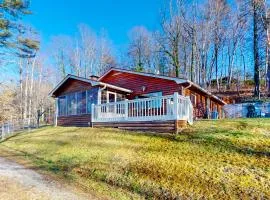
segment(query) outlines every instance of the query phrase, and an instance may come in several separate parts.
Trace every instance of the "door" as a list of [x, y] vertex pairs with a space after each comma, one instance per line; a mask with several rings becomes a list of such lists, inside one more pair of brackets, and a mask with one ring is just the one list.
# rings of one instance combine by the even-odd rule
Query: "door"
[[[116, 101], [116, 94], [111, 92], [108, 92], [107, 95], [107, 102], [110, 103], [115, 103]], [[112, 113], [115, 113], [115, 105], [109, 105], [109, 110], [108, 111]]]

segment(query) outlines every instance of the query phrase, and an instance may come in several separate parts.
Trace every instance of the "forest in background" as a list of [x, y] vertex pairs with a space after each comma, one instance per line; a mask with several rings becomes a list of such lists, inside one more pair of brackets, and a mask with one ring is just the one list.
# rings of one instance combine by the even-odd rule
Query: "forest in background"
[[[26, 0], [2, 0], [0, 4], [0, 46], [1, 50], [0, 59], [0, 121], [15, 119], [28, 119], [37, 118], [37, 113], [43, 114], [44, 118], [52, 114], [54, 109], [54, 101], [47, 96], [52, 87], [68, 74], [74, 74], [78, 76], [87, 77], [94, 75], [100, 76], [111, 67], [127, 68], [133, 70], [177, 77], [184, 77], [213, 92], [238, 91], [247, 89], [252, 91], [254, 97], [268, 96], [270, 92], [270, 21], [269, 0], [205, 0], [201, 1], [173, 0], [164, 1], [164, 7], [159, 10], [158, 30], [150, 30], [143, 26], [133, 27], [129, 32], [129, 41], [125, 50], [115, 49], [105, 29], [95, 32], [86, 24], [79, 24], [76, 36], [57, 35], [51, 39], [48, 50], [40, 48], [39, 30], [35, 30], [23, 23], [23, 16], [32, 14], [30, 2]], [[16, 77], [10, 77], [11, 70]]]

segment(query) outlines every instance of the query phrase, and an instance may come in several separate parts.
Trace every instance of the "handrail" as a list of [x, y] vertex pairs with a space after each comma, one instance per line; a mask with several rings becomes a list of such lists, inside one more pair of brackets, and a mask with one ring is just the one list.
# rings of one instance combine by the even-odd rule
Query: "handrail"
[[128, 100], [116, 102], [102, 104], [92, 105], [92, 122], [97, 122], [128, 121], [142, 121], [165, 120], [187, 120], [191, 124], [193, 121], [193, 108], [191, 103], [189, 97], [185, 97], [178, 94], [179, 93], [174, 93], [174, 95], [161, 96], [157, 97], [153, 97], [140, 99]]

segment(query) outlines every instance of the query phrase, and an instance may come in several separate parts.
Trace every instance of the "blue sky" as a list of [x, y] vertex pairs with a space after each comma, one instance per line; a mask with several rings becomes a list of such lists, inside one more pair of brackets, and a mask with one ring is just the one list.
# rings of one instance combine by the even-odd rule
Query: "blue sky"
[[128, 32], [132, 27], [141, 25], [145, 26], [150, 30], [154, 30], [158, 28], [159, 14], [160, 10], [169, 0], [76, 0], [32, 0], [31, 5], [31, 9], [34, 14], [24, 19], [40, 33], [43, 47], [47, 44], [52, 36], [59, 35], [72, 35], [76, 34], [78, 24], [83, 23], [87, 24], [91, 29], [98, 33], [102, 29], [106, 30], [109, 38], [113, 43], [116, 48], [120, 48], [128, 42]]

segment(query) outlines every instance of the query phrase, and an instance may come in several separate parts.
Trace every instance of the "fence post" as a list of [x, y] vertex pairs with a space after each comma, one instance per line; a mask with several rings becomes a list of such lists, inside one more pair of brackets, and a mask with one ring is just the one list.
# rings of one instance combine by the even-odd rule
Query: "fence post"
[[5, 139], [5, 127], [4, 126], [5, 124], [3, 122], [2, 127], [2, 140]]
[[9, 136], [10, 134], [10, 122], [8, 122], [7, 125], [7, 132]]
[[174, 95], [174, 101], [173, 99], [174, 103], [174, 113], [173, 111], [175, 120], [177, 120], [179, 116], [177, 115], [179, 115], [178, 106], [178, 100], [179, 96], [178, 92], [175, 92]]

